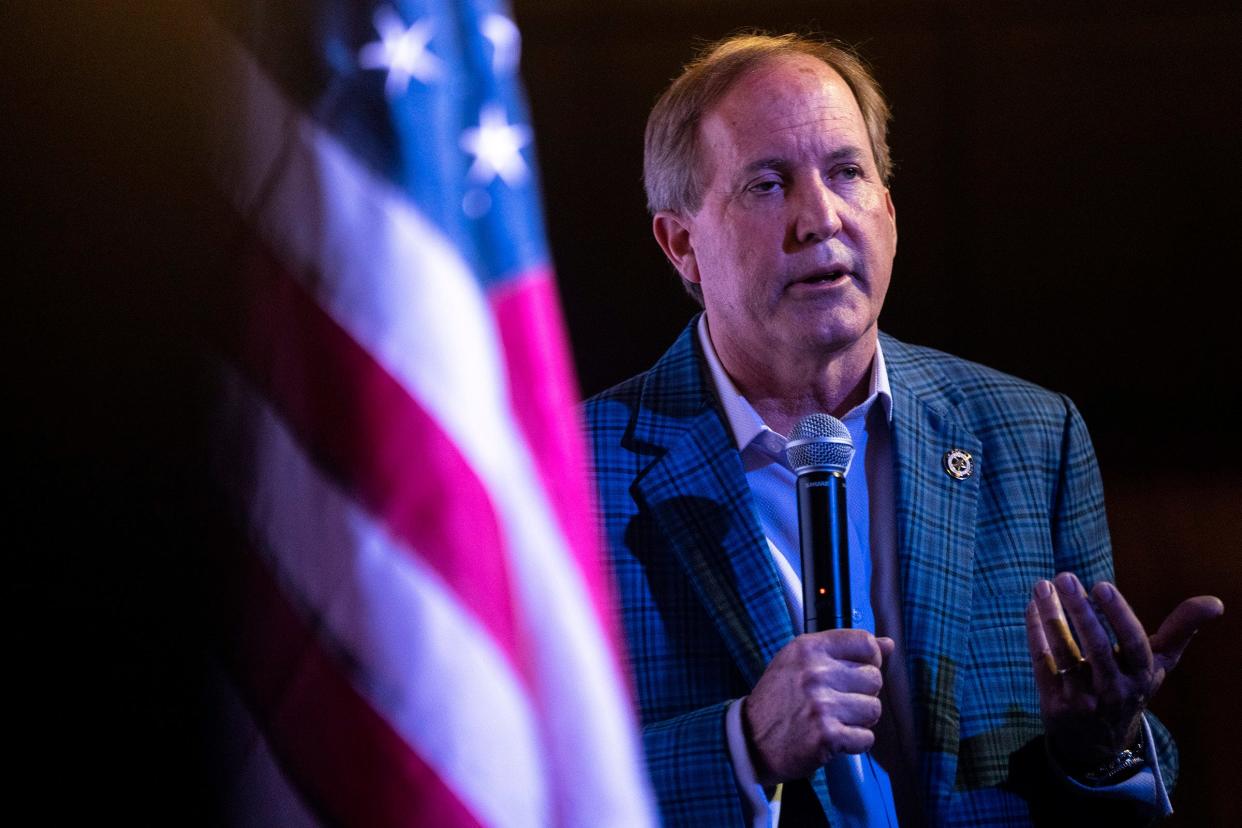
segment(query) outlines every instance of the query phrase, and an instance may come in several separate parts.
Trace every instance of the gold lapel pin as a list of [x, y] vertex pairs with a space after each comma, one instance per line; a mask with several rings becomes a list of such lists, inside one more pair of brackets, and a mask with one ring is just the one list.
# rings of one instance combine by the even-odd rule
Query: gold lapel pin
[[963, 480], [971, 476], [974, 470], [974, 463], [972, 455], [968, 452], [958, 448], [954, 448], [944, 454], [944, 469], [952, 477], [958, 480]]

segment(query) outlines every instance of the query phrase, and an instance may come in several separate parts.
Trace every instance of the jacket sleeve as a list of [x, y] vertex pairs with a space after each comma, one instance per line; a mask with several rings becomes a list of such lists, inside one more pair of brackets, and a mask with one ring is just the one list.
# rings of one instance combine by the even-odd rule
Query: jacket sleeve
[[746, 825], [745, 818], [726, 739], [725, 717], [730, 701], [725, 701], [705, 708], [644, 726], [642, 734], [648, 769], [658, 800], [663, 823], [667, 826]]
[[[1060, 472], [1054, 498], [1051, 526], [1056, 570], [1075, 572], [1089, 590], [1097, 580], [1114, 581], [1113, 561], [1106, 518], [1102, 482], [1095, 454], [1083, 419], [1071, 400], [1062, 396], [1066, 414], [1061, 450]], [[1042, 736], [1013, 756], [1014, 780], [1025, 780], [1023, 793], [1030, 803], [1036, 825], [1092, 824], [1143, 825], [1161, 815], [1160, 803], [1113, 797], [1100, 793], [1085, 795], [1070, 788], [1060, 771], [1051, 766]], [[1152, 714], [1147, 713], [1164, 785], [1170, 791], [1175, 781], [1178, 767], [1177, 751], [1167, 730]]]
[[[1062, 477], [1054, 512], [1054, 547], [1057, 558], [1058, 571], [1072, 571], [1077, 573], [1088, 589], [1099, 580], [1115, 581], [1113, 562], [1105, 511], [1102, 480], [1091, 441], [1084, 421], [1074, 404], [1067, 398], [1062, 398], [1066, 407], [1067, 415], [1063, 446]], [[1167, 789], [1173, 790], [1179, 767], [1176, 747], [1166, 728], [1149, 712], [1146, 717], [1150, 725], [1158, 754], [1162, 776]]]

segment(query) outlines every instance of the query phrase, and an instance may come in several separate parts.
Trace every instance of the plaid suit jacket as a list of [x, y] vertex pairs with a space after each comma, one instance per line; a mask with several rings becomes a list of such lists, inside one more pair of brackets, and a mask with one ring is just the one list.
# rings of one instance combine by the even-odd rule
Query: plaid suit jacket
[[[1070, 400], [981, 366], [881, 335], [892, 391], [898, 552], [905, 639], [920, 760], [920, 793], [930, 825], [1018, 825], [1083, 817], [1085, 812], [1046, 770], [1039, 708], [1022, 626], [1031, 584], [1062, 570], [1074, 571], [1087, 585], [1113, 575], [1100, 478], [1085, 426]], [[666, 825], [743, 825], [743, 815], [725, 738], [724, 716], [728, 703], [750, 691], [775, 653], [794, 636], [779, 578], [756, 517], [742, 464], [711, 386], [692, 322], [652, 369], [590, 399], [586, 405], [601, 511], [641, 715], [646, 759]], [[944, 473], [943, 456], [955, 447], [972, 453], [977, 471], [960, 482]], [[1172, 786], [1177, 756], [1165, 730], [1151, 718], [1166, 782]], [[836, 813], [821, 769], [811, 780], [830, 823]], [[1131, 814], [1100, 814], [1107, 825]]]

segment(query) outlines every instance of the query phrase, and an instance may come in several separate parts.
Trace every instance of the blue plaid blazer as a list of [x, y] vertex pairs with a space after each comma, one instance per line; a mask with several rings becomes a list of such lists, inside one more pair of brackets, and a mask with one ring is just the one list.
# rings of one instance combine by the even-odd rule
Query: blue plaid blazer
[[[1088, 584], [1112, 577], [1111, 553], [1097, 464], [1084, 424], [1070, 400], [990, 369], [881, 335], [892, 391], [898, 552], [905, 638], [920, 762], [920, 792], [928, 824], [974, 826], [1076, 821], [1101, 802], [1079, 803], [1050, 776], [1043, 757], [1042, 728], [1022, 622], [1032, 583], [1067, 569]], [[665, 825], [743, 825], [743, 813], [726, 744], [724, 716], [729, 701], [749, 693], [773, 655], [794, 636], [779, 578], [756, 517], [742, 464], [715, 396], [692, 322], [652, 369], [590, 399], [585, 406], [602, 516], [641, 717], [646, 758]], [[960, 482], [945, 473], [942, 458], [954, 447], [971, 452], [976, 473]], [[1166, 731], [1152, 718], [1165, 781], [1173, 784], [1177, 756]], [[835, 812], [822, 769], [810, 780], [831, 824]], [[1101, 813], [1102, 824], [1117, 824], [1130, 814]]]

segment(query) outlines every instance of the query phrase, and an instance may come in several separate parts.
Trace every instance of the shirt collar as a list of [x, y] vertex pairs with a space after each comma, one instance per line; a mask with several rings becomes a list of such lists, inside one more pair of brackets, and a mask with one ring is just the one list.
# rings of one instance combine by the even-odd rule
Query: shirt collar
[[[783, 457], [785, 438], [770, 429], [737, 388], [723, 367], [712, 343], [708, 328], [706, 313], [699, 317], [697, 332], [709, 369], [713, 385], [720, 400], [731, 432], [740, 451], [744, 450], [758, 439], [758, 444], [769, 454], [778, 452]], [[869, 408], [877, 399], [883, 407], [887, 423], [892, 424], [892, 396], [881, 344], [877, 341], [872, 365], [868, 399], [857, 408]]]

